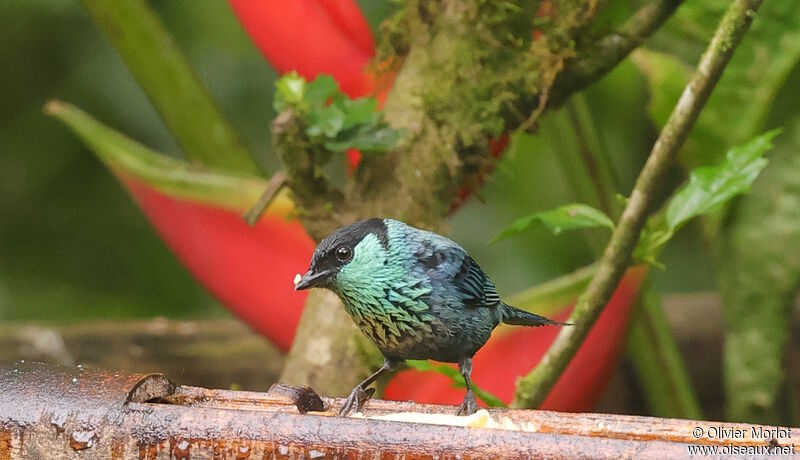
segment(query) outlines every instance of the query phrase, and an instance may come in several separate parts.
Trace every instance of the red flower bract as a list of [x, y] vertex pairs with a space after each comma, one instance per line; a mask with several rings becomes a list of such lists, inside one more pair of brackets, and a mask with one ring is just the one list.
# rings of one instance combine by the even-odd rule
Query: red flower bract
[[364, 70], [374, 52], [373, 39], [367, 23], [355, 2], [347, 0], [301, 0], [279, 1], [229, 0], [240, 21], [262, 53], [279, 72], [295, 70], [308, 80], [322, 73], [330, 74], [338, 81], [343, 91], [353, 98], [372, 92], [372, 84]]
[[289, 221], [282, 217], [267, 215], [253, 228], [249, 227], [238, 213], [184, 199], [168, 196], [133, 178], [120, 177], [161, 237], [193, 275], [223, 303], [257, 331], [267, 337], [283, 350], [289, 350], [307, 293], [294, 292], [292, 280], [295, 274], [307, 267], [315, 246], [298, 221]]

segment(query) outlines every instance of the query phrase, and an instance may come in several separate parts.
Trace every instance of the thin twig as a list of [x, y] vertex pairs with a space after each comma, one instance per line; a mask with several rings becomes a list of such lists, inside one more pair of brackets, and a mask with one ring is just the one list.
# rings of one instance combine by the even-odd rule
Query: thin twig
[[603, 211], [610, 216], [614, 216], [614, 187], [611, 183], [610, 172], [606, 170], [606, 165], [600, 163], [597, 158], [598, 153], [594, 151], [590, 144], [589, 136], [578, 113], [576, 106], [576, 100], [581, 95], [577, 95], [565, 106], [568, 119], [575, 135], [575, 139], [578, 145], [578, 151], [585, 169], [596, 192], [596, 195]]
[[277, 171], [270, 179], [265, 190], [257, 202], [243, 217], [247, 224], [252, 227], [259, 221], [261, 217], [278, 194], [287, 184], [288, 180], [286, 174], [282, 171]]
[[517, 129], [518, 132], [529, 132], [536, 123], [541, 115], [547, 107], [552, 83], [545, 85], [536, 108], [521, 125]]
[[629, 266], [631, 255], [637, 243], [653, 200], [680, 148], [688, 136], [700, 112], [741, 40], [747, 31], [762, 0], [735, 0], [722, 19], [708, 48], [701, 59], [691, 80], [685, 89], [664, 128], [661, 132], [639, 177], [626, 207], [603, 255], [599, 269], [584, 293], [578, 300], [570, 319], [575, 325], [569, 328], [563, 328], [537, 367], [530, 373], [519, 380], [513, 403], [513, 407], [535, 407], [541, 404], [583, 342]]

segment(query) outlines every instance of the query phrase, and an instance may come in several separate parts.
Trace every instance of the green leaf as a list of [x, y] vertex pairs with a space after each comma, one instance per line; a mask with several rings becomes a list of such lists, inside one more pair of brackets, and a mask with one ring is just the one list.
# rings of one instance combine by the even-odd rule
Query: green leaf
[[403, 137], [403, 131], [391, 128], [383, 119], [382, 114], [378, 109], [378, 101], [373, 98], [365, 98], [351, 99], [341, 92], [336, 82], [329, 75], [321, 75], [309, 84], [296, 73], [292, 72], [283, 76], [276, 84], [275, 108], [278, 112], [293, 108], [306, 124], [305, 132], [312, 142], [318, 142], [330, 151], [338, 153], [354, 148], [366, 153], [383, 152], [390, 150], [397, 146]]
[[654, 263], [660, 250], [686, 222], [695, 217], [712, 213], [720, 208], [734, 197], [748, 192], [751, 186], [768, 162], [763, 156], [772, 146], [772, 140], [781, 130], [773, 130], [756, 137], [746, 144], [732, 148], [728, 151], [724, 162], [716, 166], [700, 167], [691, 172], [689, 179], [671, 198], [664, 209], [649, 219], [634, 254], [635, 259]]
[[323, 74], [318, 76], [315, 80], [308, 84], [305, 93], [305, 98], [312, 109], [317, 109], [322, 108], [330, 101], [328, 100], [341, 93], [340, 93], [338, 84], [331, 75]]
[[343, 128], [348, 129], [361, 125], [375, 126], [380, 122], [380, 115], [378, 111], [378, 103], [376, 99], [372, 98], [361, 98], [353, 100], [347, 99], [340, 102], [344, 108], [346, 115], [345, 122]]
[[[455, 388], [467, 388], [463, 377], [455, 368], [442, 364], [435, 365], [426, 360], [407, 360], [406, 364], [410, 367], [418, 371], [425, 372], [433, 372], [441, 374], [447, 377], [453, 381], [452, 386]], [[471, 382], [472, 389], [477, 397], [490, 407], [508, 407], [501, 399], [487, 391], [483, 390], [476, 386], [474, 382]]]
[[[170, 196], [187, 199], [240, 212], [246, 211], [257, 201], [267, 186], [267, 181], [260, 177], [241, 175], [234, 173], [207, 168], [171, 158], [156, 152], [106, 126], [76, 107], [59, 101], [51, 101], [45, 108], [46, 113], [54, 116], [66, 124], [90, 147], [112, 172], [123, 177], [133, 177]], [[272, 206], [279, 206], [286, 210], [292, 205], [286, 193], [275, 199]]]
[[781, 130], [773, 130], [755, 138], [746, 144], [733, 148], [727, 152], [725, 162], [717, 166], [701, 167], [693, 171], [688, 182], [677, 191], [670, 201], [666, 213], [666, 224], [669, 232], [673, 233], [691, 218], [714, 211], [733, 197], [748, 192], [752, 184], [766, 165], [768, 161], [762, 157], [772, 146], [771, 141]]
[[276, 112], [280, 113], [291, 107], [300, 106], [304, 101], [306, 94], [306, 83], [305, 79], [301, 77], [294, 70], [284, 75], [276, 81], [275, 86], [276, 90], [274, 96], [273, 106]]
[[170, 35], [144, 0], [121, 0], [111, 3], [100, 0], [83, 0], [84, 5], [95, 23], [112, 43], [180, 145], [187, 158], [208, 166], [258, 175], [259, 169], [255, 161], [256, 156], [246, 148], [239, 134], [223, 115]]
[[310, 136], [314, 137], [323, 136], [327, 138], [336, 138], [345, 126], [347, 115], [337, 104], [333, 104], [311, 112], [310, 120], [311, 118], [310, 126], [306, 129], [306, 133]]
[[404, 131], [385, 127], [373, 129], [368, 127], [362, 127], [353, 133], [339, 136], [342, 140], [338, 141], [330, 141], [325, 143], [326, 148], [334, 152], [343, 152], [351, 148], [357, 149], [363, 153], [376, 153], [388, 151], [397, 146], [403, 138]]
[[495, 242], [518, 234], [537, 224], [543, 225], [557, 235], [566, 230], [604, 227], [614, 230], [614, 223], [606, 214], [590, 206], [578, 203], [574, 203], [550, 210], [532, 214], [519, 219], [498, 233], [491, 241]]

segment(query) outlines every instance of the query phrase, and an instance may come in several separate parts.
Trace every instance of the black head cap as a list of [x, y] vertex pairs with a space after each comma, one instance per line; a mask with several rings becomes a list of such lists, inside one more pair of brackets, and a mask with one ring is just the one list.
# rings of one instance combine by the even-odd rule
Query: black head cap
[[351, 260], [356, 245], [368, 234], [374, 234], [378, 239], [384, 248], [388, 248], [388, 240], [386, 224], [382, 218], [373, 218], [339, 228], [321, 241], [315, 250], [309, 270], [295, 286], [296, 291], [317, 286], [324, 286], [331, 276]]

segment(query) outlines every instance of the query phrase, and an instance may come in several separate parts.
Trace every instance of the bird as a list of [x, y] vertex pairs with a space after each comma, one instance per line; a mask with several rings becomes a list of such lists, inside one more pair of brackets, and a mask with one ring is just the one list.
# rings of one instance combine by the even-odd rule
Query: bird
[[473, 258], [457, 243], [441, 235], [389, 218], [372, 218], [338, 228], [317, 244], [307, 273], [295, 277], [295, 290], [322, 288], [332, 291], [340, 298], [346, 311], [363, 334], [375, 344], [384, 358], [383, 365], [353, 389], [337, 415], [344, 416], [360, 411], [375, 390], [368, 387], [385, 373], [396, 369], [409, 359], [456, 363], [466, 385], [466, 394], [455, 414], [468, 415], [478, 410], [471, 382], [472, 356], [486, 343], [495, 327], [501, 323], [523, 326], [568, 325], [511, 306], [502, 301], [492, 281]]

